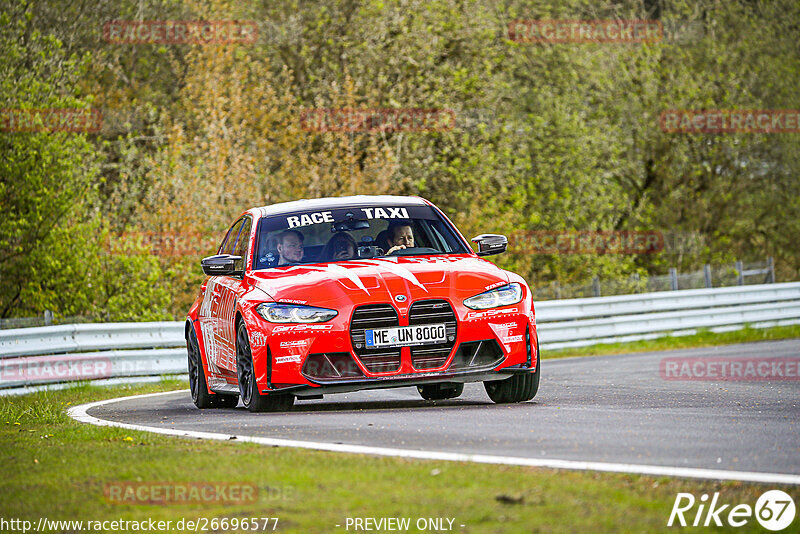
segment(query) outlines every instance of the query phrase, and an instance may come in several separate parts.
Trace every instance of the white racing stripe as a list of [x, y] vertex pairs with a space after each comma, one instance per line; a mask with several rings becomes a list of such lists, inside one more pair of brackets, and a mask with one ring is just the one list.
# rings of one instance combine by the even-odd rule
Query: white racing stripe
[[551, 459], [541, 459], [434, 451], [429, 451], [293, 440], [184, 430], [138, 425], [105, 420], [88, 415], [87, 411], [92, 408], [134, 398], [144, 398], [175, 394], [174, 391], [104, 400], [76, 406], [68, 409], [68, 415], [77, 421], [100, 426], [110, 426], [167, 435], [204, 439], [241, 441], [271, 446], [279, 446], [338, 452], [419, 459], [509, 465], [544, 468], [629, 473], [653, 476], [663, 476], [718, 480], [730, 480], [761, 483], [800, 485], [800, 475], [691, 468]]
[[288, 272], [293, 270], [306, 271], [299, 276], [304, 274], [319, 273], [333, 273], [345, 276], [351, 281], [360, 289], [370, 295], [369, 291], [365, 286], [356, 271], [358, 269], [349, 268], [345, 268], [339, 265], [331, 264], [321, 267], [307, 266], [293, 266], [285, 270]]
[[368, 290], [363, 283], [359, 276], [357, 272], [351, 272], [351, 269], [346, 268], [335, 264], [330, 264], [325, 267], [331, 272], [344, 275], [348, 278], [358, 287], [369, 295], [370, 295]]
[[421, 284], [412, 271], [387, 259], [382, 259], [380, 260], [363, 260], [363, 263], [374, 265], [380, 268], [385, 269], [398, 276], [408, 281], [427, 292], [428, 292], [427, 288], [422, 284]]

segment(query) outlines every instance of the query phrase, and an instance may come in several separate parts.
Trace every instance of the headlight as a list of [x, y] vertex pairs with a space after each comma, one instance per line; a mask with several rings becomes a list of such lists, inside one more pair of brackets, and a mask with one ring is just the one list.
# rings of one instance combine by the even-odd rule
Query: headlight
[[521, 301], [523, 296], [522, 288], [519, 283], [511, 283], [495, 289], [484, 292], [464, 300], [463, 303], [466, 307], [477, 310], [493, 308], [512, 305]]
[[276, 303], [264, 303], [257, 306], [256, 311], [266, 320], [273, 323], [318, 323], [328, 321], [334, 318], [338, 315], [338, 311], [329, 309], [310, 306]]

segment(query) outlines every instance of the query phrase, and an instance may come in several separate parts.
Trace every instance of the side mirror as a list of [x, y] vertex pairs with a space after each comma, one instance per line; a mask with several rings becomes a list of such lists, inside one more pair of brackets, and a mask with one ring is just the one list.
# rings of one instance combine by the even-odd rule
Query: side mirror
[[497, 234], [482, 234], [470, 240], [478, 245], [478, 256], [487, 256], [501, 253], [506, 250], [508, 242], [506, 236]]
[[206, 275], [213, 276], [228, 275], [226, 276], [242, 274], [242, 271], [236, 269], [238, 263], [242, 260], [241, 256], [237, 256], [228, 254], [223, 254], [207, 257], [201, 260], [201, 264], [203, 271]]

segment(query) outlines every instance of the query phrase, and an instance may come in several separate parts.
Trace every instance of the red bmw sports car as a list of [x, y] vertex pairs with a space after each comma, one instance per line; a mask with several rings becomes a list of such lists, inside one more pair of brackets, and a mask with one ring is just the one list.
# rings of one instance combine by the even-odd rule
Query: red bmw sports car
[[480, 257], [503, 252], [508, 244], [504, 235], [485, 234], [474, 238], [477, 254], [448, 218], [433, 204], [418, 197], [358, 196], [343, 198], [303, 200], [247, 210], [232, 224], [216, 255], [201, 260], [207, 278], [188, 314], [185, 330], [191, 393], [197, 408], [236, 407], [239, 397], [250, 411], [287, 411], [296, 399], [320, 398], [323, 394], [415, 385], [423, 399], [438, 400], [459, 397], [466, 382], [483, 381], [489, 398], [498, 403], [530, 401], [537, 393], [540, 377], [538, 341], [531, 291], [521, 276], [501, 269]]

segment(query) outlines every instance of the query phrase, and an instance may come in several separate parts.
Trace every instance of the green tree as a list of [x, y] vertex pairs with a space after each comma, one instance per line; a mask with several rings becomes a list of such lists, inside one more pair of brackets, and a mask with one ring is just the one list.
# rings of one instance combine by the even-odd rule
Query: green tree
[[[86, 310], [91, 299], [86, 287], [87, 263], [94, 250], [93, 233], [97, 227], [93, 203], [98, 160], [95, 148], [85, 135], [66, 132], [42, 132], [30, 133], [5, 131], [0, 134], [0, 207], [4, 215], [0, 222], [0, 246], [5, 252], [0, 258], [0, 317], [39, 313], [46, 307], [68, 315]], [[4, 52], [0, 60], [0, 107], [9, 110], [61, 108], [84, 109], [91, 105], [89, 100], [81, 98], [73, 88], [85, 70], [85, 62], [75, 56], [65, 57], [59, 41], [32, 28], [29, 15], [13, 19], [5, 8], [0, 14], [0, 47]]]
[[[48, 308], [60, 315], [85, 315], [105, 318], [164, 317], [164, 310], [152, 312], [160, 298], [138, 283], [122, 285], [122, 272], [141, 270], [143, 266], [117, 261], [105, 262], [102, 218], [97, 192], [101, 153], [86, 133], [54, 131], [18, 132], [10, 122], [0, 136], [0, 208], [4, 215], [0, 222], [0, 246], [5, 252], [0, 258], [0, 317], [35, 315]], [[0, 108], [8, 110], [57, 109], [82, 110], [92, 105], [92, 96], [83, 94], [78, 86], [86, 73], [89, 58], [65, 54], [60, 40], [33, 27], [31, 11], [18, 4], [12, 13], [6, 8], [0, 9], [0, 48], [5, 52], [0, 59]], [[142, 294], [147, 295], [147, 302], [135, 302], [135, 297]], [[133, 307], [122, 304], [120, 300], [134, 302]], [[103, 283], [111, 279], [115, 288]]]

